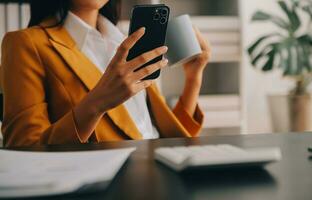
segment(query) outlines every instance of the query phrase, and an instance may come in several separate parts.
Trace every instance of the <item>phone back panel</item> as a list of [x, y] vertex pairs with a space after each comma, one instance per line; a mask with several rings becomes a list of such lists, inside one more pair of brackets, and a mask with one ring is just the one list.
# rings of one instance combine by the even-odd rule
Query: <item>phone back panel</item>
[[[146, 27], [145, 34], [135, 45], [131, 50], [130, 48], [129, 54], [127, 60], [131, 60], [136, 57], [148, 51], [152, 50], [156, 48], [164, 45], [165, 41], [167, 27], [167, 23], [169, 19], [169, 12], [170, 12], [169, 8], [163, 4], [156, 5], [143, 5], [135, 6], [132, 11], [132, 15], [130, 24], [129, 35], [137, 30], [142, 27]], [[161, 60], [163, 56], [160, 56], [140, 67], [138, 70], [149, 65], [157, 62]], [[160, 74], [160, 70], [143, 79], [145, 80], [150, 79], [154, 79], [158, 78]]]

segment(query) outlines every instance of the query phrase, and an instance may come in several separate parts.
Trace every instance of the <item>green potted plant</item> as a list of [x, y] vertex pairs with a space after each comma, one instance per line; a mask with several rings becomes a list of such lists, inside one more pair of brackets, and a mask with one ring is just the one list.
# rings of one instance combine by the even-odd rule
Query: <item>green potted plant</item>
[[[247, 49], [253, 66], [265, 72], [276, 70], [281, 70], [283, 76], [289, 78], [295, 82], [295, 86], [288, 94], [283, 96], [279, 95], [270, 96], [269, 100], [273, 124], [275, 131], [285, 131], [284, 125], [281, 119], [287, 117], [288, 127], [289, 131], [303, 131], [307, 130], [312, 122], [310, 119], [310, 105], [311, 97], [307, 90], [308, 85], [312, 82], [312, 75], [311, 77], [312, 68], [312, 0], [294, 0], [284, 1], [280, 0], [276, 2], [286, 16], [282, 17], [262, 11], [258, 11], [252, 16], [252, 21], [257, 22], [271, 22], [281, 31], [269, 33], [260, 37]], [[302, 22], [300, 15], [306, 15], [309, 21], [307, 27], [303, 27], [306, 23]], [[286, 102], [287, 107], [281, 108], [281, 101]], [[280, 116], [285, 114], [289, 116]]]

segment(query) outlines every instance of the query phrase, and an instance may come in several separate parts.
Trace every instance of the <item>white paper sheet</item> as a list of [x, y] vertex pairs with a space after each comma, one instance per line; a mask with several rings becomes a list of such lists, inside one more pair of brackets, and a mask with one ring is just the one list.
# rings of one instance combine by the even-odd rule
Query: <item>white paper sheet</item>
[[61, 194], [75, 191], [85, 184], [90, 184], [100, 182], [110, 182], [135, 148], [124, 148], [126, 149], [92, 151], [74, 152], [24, 152], [18, 151], [0, 150], [0, 197], [18, 197], [35, 196]]

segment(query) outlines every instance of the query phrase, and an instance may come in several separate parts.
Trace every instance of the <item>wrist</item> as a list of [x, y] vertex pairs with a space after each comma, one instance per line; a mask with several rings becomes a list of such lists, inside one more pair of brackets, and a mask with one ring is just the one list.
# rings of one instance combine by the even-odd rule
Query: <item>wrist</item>
[[103, 115], [107, 110], [105, 106], [104, 106], [102, 101], [100, 101], [96, 94], [96, 93], [93, 92], [93, 90], [91, 90], [84, 99], [84, 104], [86, 104], [87, 105], [89, 110], [92, 114], [96, 116]]
[[199, 71], [194, 72], [191, 74], [186, 74], [186, 75], [185, 79], [186, 83], [201, 83], [202, 81], [203, 74], [203, 70], [197, 70]]

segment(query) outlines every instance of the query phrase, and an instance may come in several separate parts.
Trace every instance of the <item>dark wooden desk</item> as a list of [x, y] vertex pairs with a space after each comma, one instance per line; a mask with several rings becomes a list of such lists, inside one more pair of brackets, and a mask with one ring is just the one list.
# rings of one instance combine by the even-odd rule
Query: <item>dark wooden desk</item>
[[[169, 139], [138, 141], [128, 141], [117, 143], [112, 142], [108, 143], [70, 146], [48, 146], [29, 149], [26, 150], [53, 151], [90, 150], [113, 148], [136, 146], [137, 150], [132, 155], [117, 176], [106, 190], [88, 194], [51, 197], [48, 199], [148, 199], [175, 199], [179, 200], [190, 199], [208, 199], [219, 200], [223, 199], [238, 200], [273, 200], [277, 199], [282, 200], [312, 200], [312, 161], [306, 147], [312, 144], [312, 133], [305, 133], [303, 134], [282, 134], [226, 136], [205, 137], [194, 139]], [[267, 166], [265, 170], [247, 170], [235, 171], [231, 170], [219, 171], [203, 171], [195, 173], [178, 174], [157, 163], [153, 159], [153, 149], [160, 146], [183, 145], [208, 144], [218, 144], [225, 143], [237, 145], [243, 147], [279, 146], [282, 150], [283, 158], [281, 162]]]

